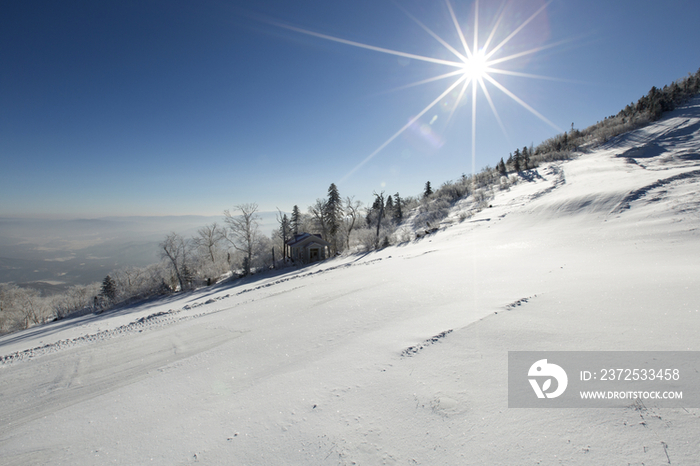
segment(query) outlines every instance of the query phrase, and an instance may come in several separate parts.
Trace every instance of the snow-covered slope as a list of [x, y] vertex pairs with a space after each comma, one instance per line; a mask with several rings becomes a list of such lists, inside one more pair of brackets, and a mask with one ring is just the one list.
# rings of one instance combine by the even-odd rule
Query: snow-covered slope
[[476, 465], [597, 464], [697, 464], [700, 457], [700, 410], [648, 409], [635, 404], [626, 409], [527, 410], [507, 408], [507, 352], [514, 350], [700, 350], [700, 292], [697, 284], [700, 276], [700, 101], [695, 101], [654, 125], [617, 138], [599, 150], [567, 162], [543, 166], [506, 192], [498, 192], [489, 208], [460, 223], [460, 203], [439, 232], [419, 240], [368, 254], [341, 258], [231, 286], [217, 287], [107, 314], [60, 322], [0, 338], [0, 454], [3, 464], [348, 464], [472, 464]]

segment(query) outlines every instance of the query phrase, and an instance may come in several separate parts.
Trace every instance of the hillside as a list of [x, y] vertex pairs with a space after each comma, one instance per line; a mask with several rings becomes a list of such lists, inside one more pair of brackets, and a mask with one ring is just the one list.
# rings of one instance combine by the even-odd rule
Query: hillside
[[508, 350], [700, 350], [697, 276], [700, 271], [700, 99], [695, 99], [652, 125], [612, 139], [601, 148], [568, 161], [547, 164], [529, 172], [511, 190], [498, 192], [488, 208], [463, 221], [468, 202], [458, 203], [436, 234], [367, 254], [337, 258], [311, 266], [89, 316], [64, 320], [0, 338], [0, 449], [4, 464], [322, 464], [461, 464], [488, 465], [695, 464], [700, 456], [700, 409], [654, 409], [635, 404], [623, 409], [508, 409]]

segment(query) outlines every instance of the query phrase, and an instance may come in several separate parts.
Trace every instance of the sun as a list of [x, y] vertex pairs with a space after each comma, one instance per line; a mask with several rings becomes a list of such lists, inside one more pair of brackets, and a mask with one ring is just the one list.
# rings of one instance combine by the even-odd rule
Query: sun
[[518, 77], [553, 80], [553, 78], [509, 70], [501, 66], [508, 62], [559, 45], [555, 43], [537, 47], [502, 57], [503, 47], [512, 40], [530, 23], [545, 10], [552, 0], [544, 4], [515, 28], [506, 31], [506, 38], [497, 43], [493, 42], [497, 32], [505, 32], [500, 29], [507, 8], [502, 8], [483, 46], [479, 45], [479, 0], [475, 0], [472, 27], [474, 33], [470, 44], [449, 0], [444, 1], [461, 44], [456, 47], [449, 43], [397, 3], [398, 8], [455, 57], [454, 61], [389, 49], [339, 38], [272, 21], [274, 25], [315, 37], [373, 51], [446, 66], [450, 71], [403, 87], [416, 86], [442, 80], [453, 79], [446, 89], [382, 144], [360, 162], [347, 174], [341, 179], [341, 183], [351, 176], [421, 118], [432, 108], [444, 101], [447, 96], [458, 90], [458, 97], [450, 108], [449, 120], [464, 100], [471, 97], [471, 146], [472, 172], [475, 172], [476, 146], [476, 103], [480, 90], [488, 104], [503, 132], [507, 135], [505, 128], [491, 97], [489, 87], [503, 93], [538, 118], [559, 132], [563, 131], [499, 82], [493, 75], [506, 75]]
[[482, 50], [480, 50], [467, 59], [462, 68], [464, 75], [470, 80], [475, 81], [473, 80], [479, 81], [483, 80], [489, 71], [488, 62]]

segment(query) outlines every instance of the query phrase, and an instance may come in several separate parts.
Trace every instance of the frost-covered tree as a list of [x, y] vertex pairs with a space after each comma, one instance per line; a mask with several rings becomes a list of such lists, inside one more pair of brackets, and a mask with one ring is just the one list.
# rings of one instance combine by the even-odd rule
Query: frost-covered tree
[[334, 253], [338, 251], [338, 237], [343, 216], [343, 209], [342, 200], [339, 194], [337, 187], [334, 183], [331, 183], [328, 190], [328, 196], [325, 205], [324, 214], [328, 237], [324, 238], [331, 243], [332, 252]]
[[197, 235], [193, 239], [194, 243], [205, 251], [212, 264], [216, 264], [220, 250], [220, 245], [224, 238], [224, 230], [215, 223], [199, 228]]
[[186, 266], [191, 246], [188, 241], [176, 233], [172, 232], [160, 243], [161, 257], [167, 259], [182, 291], [188, 289], [187, 281], [183, 275], [183, 270]]
[[95, 299], [99, 294], [101, 285], [99, 282], [88, 285], [77, 285], [71, 286], [65, 293], [52, 297], [52, 306], [57, 318], [61, 319], [73, 313], [85, 310], [93, 309]]
[[347, 220], [347, 226], [346, 245], [349, 250], [350, 247], [350, 238], [353, 230], [356, 225], [360, 215], [359, 209], [360, 209], [362, 204], [361, 201], [355, 201], [353, 196], [351, 197], [346, 197], [345, 202], [345, 208], [344, 212]]
[[327, 209], [327, 201], [324, 199], [317, 199], [315, 204], [309, 207], [309, 212], [314, 222], [314, 227], [315, 231], [312, 233], [320, 233], [324, 239], [328, 239], [328, 232], [327, 217], [326, 213]]
[[212, 223], [199, 229], [197, 233], [192, 240], [196, 248], [193, 252], [193, 257], [190, 264], [193, 274], [206, 278], [209, 284], [213, 278], [215, 280], [226, 272], [229, 268], [225, 246], [225, 229], [216, 223]]
[[253, 203], [236, 205], [236, 210], [241, 212], [241, 215], [233, 216], [227, 209], [224, 212], [227, 228], [225, 237], [234, 249], [243, 253], [245, 258], [243, 263], [243, 267], [245, 275], [249, 275], [251, 271], [251, 267], [254, 261], [254, 255], [257, 244], [260, 240], [259, 227], [259, 217], [256, 212], [258, 208], [257, 204]]
[[285, 261], [287, 257], [286, 244], [292, 237], [292, 228], [291, 223], [286, 213], [283, 214], [278, 208], [277, 220], [279, 224], [278, 232], [277, 236], [280, 238], [281, 246], [283, 251], [283, 255], [282, 260]]
[[0, 334], [25, 329], [33, 325], [43, 323], [48, 319], [49, 309], [46, 298], [41, 297], [41, 293], [37, 290], [19, 287], [15, 284], [0, 284]]

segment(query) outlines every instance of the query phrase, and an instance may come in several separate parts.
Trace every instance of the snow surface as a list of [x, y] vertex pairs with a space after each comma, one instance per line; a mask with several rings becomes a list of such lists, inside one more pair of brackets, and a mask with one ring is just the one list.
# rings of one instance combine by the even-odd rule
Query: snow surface
[[498, 192], [488, 208], [461, 222], [467, 202], [459, 203], [436, 234], [376, 252], [333, 259], [305, 268], [284, 271], [105, 313], [62, 321], [0, 338], [0, 456], [2, 464], [210, 464], [587, 465], [594, 464], [647, 465], [700, 463], [700, 409], [654, 409], [634, 404], [625, 409], [509, 409], [507, 405], [507, 352], [514, 350], [700, 350], [700, 260], [700, 101], [696, 100], [651, 126], [614, 139], [600, 149], [571, 161], [542, 166], [508, 191]]

